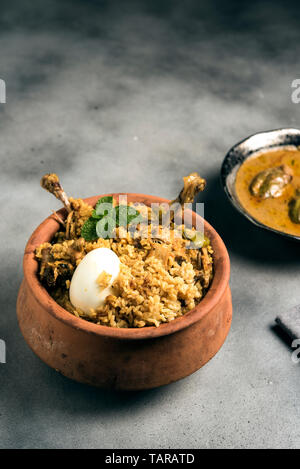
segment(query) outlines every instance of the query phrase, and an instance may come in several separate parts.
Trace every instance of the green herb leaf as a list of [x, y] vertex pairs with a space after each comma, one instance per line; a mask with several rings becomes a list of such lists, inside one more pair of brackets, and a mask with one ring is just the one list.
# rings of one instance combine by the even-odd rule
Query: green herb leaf
[[97, 220], [91, 217], [84, 223], [84, 224], [81, 229], [81, 236], [87, 241], [92, 241], [97, 239], [98, 237], [96, 230], [96, 228]]
[[118, 226], [127, 226], [133, 221], [138, 224], [142, 219], [140, 214], [134, 207], [125, 205], [120, 205], [116, 207], [113, 206], [113, 196], [106, 196], [99, 199], [97, 202], [90, 218], [86, 221], [81, 230], [81, 236], [85, 238], [88, 242], [100, 238], [107, 239], [113, 237], [113, 233], [117, 225]]
[[98, 215], [98, 210], [97, 210], [101, 205], [105, 203], [105, 204], [109, 204], [109, 205], [113, 206], [113, 196], [106, 196], [101, 198], [97, 201], [97, 202], [95, 206], [95, 211]]
[[101, 238], [105, 239], [112, 238], [113, 236], [113, 232], [116, 226], [115, 220], [112, 218], [108, 217], [104, 217], [96, 223], [96, 232], [98, 237]]
[[140, 214], [137, 210], [130, 206], [122, 205], [118, 205], [120, 206], [115, 207], [116, 215], [116, 222], [118, 226], [126, 226], [132, 222], [133, 220], [137, 221], [139, 220], [135, 220]]
[[104, 203], [100, 205], [99, 205], [96, 210], [94, 215], [100, 217], [97, 219], [102, 219], [102, 218], [107, 216], [113, 218], [115, 217], [114, 207], [110, 204]]
[[118, 226], [126, 226], [127, 224], [127, 206], [123, 205], [120, 205], [115, 207], [116, 217], [116, 222]]
[[100, 220], [101, 218], [101, 216], [96, 214], [96, 210], [94, 209], [92, 212], [91, 218], [92, 217], [93, 219]]
[[139, 211], [135, 209], [131, 206], [128, 206], [127, 223], [130, 224], [133, 220], [136, 222], [141, 221], [142, 219], [142, 218]]

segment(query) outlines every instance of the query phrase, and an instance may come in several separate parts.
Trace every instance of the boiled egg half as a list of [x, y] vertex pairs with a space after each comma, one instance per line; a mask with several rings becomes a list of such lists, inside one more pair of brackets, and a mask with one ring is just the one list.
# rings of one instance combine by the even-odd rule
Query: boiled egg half
[[120, 262], [118, 257], [110, 248], [98, 248], [91, 251], [84, 257], [75, 270], [71, 281], [69, 290], [70, 300], [74, 307], [89, 315], [91, 309], [95, 309], [103, 305], [107, 296], [113, 293], [112, 285], [119, 274], [120, 268]]

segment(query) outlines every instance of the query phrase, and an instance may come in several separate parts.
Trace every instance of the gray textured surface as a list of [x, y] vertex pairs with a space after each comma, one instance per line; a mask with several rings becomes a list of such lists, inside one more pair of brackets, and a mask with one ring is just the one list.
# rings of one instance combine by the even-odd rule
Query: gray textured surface
[[276, 322], [283, 330], [287, 334], [292, 338], [295, 338], [300, 339], [300, 305], [296, 305], [298, 306], [293, 307], [288, 310], [283, 312], [276, 317]]
[[[218, 181], [219, 170], [225, 151], [238, 140], [256, 131], [284, 126], [299, 126], [299, 106], [291, 103], [291, 81], [298, 76], [300, 34], [297, 7], [278, 2], [249, 2], [247, 7], [239, 6], [240, 2], [164, 2], [164, 7], [158, 7], [156, 2], [38, 1], [26, 2], [2, 1], [0, 22], [1, 76], [7, 82], [7, 105], [0, 105], [1, 169], [1, 290], [0, 337], [7, 343], [7, 364], [0, 364], [0, 446], [8, 448], [75, 447], [171, 447], [299, 447], [300, 390], [299, 367], [291, 361], [291, 350], [273, 325], [277, 314], [299, 303], [299, 246], [257, 229], [235, 212], [225, 198]], [[234, 307], [234, 317], [230, 335], [218, 355], [201, 370], [188, 378], [161, 389], [131, 394], [104, 392], [71, 382], [46, 366], [27, 348], [18, 329], [15, 311], [16, 294], [22, 277], [21, 262], [25, 243], [33, 229], [58, 203], [39, 188], [39, 177], [46, 171], [58, 172], [68, 193], [83, 197], [101, 192], [120, 191], [142, 192], [170, 198], [177, 193], [182, 176], [196, 169], [209, 180], [205, 197], [206, 217], [218, 230], [228, 247], [232, 264], [231, 283]]]

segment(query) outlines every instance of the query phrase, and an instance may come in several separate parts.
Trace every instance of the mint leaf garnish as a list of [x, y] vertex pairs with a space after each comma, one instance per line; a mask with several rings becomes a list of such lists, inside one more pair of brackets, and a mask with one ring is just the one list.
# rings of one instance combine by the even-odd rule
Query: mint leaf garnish
[[121, 205], [115, 207], [116, 217], [116, 222], [118, 226], [126, 226], [127, 224], [127, 206], [123, 205]]
[[104, 196], [106, 197], [101, 197], [97, 202], [95, 206], [95, 209], [96, 213], [99, 206], [104, 203], [113, 206], [113, 196]]
[[84, 224], [81, 230], [81, 236], [88, 241], [92, 241], [98, 238], [103, 238], [105, 239], [113, 237], [114, 229], [118, 226], [128, 226], [133, 220], [136, 223], [140, 222], [141, 217], [139, 212], [134, 207], [125, 205], [120, 205], [116, 207], [113, 206], [113, 196], [106, 196], [99, 199], [96, 204], [91, 216]]
[[116, 226], [115, 220], [113, 218], [105, 217], [104, 218], [98, 221], [96, 225], [96, 232], [98, 237], [101, 238], [105, 239], [112, 238], [113, 236], [113, 232]]
[[129, 224], [141, 214], [137, 211], [137, 210], [130, 206], [122, 205], [118, 205], [120, 206], [115, 207], [116, 215], [116, 222], [118, 226], [126, 226]]
[[128, 206], [127, 220], [127, 224], [129, 224], [133, 221], [135, 221], [135, 223], [143, 221], [139, 211], [134, 208], [130, 206]]
[[96, 230], [97, 219], [90, 217], [84, 224], [81, 229], [81, 236], [87, 241], [92, 241], [97, 239], [98, 237]]
[[91, 217], [97, 220], [100, 220], [101, 218], [101, 216], [99, 215], [97, 215], [95, 208], [92, 212], [92, 213]]

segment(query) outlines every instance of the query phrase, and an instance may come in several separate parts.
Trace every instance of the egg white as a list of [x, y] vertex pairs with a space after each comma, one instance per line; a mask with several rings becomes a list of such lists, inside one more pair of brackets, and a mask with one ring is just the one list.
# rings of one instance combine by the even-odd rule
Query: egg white
[[[89, 252], [81, 261], [75, 270], [70, 285], [69, 294], [72, 305], [77, 309], [85, 313], [89, 314], [91, 309], [95, 309], [103, 305], [107, 296], [113, 293], [113, 291], [111, 286], [119, 274], [120, 268], [120, 262], [118, 257], [111, 249], [105, 248], [99, 248]], [[103, 271], [112, 276], [107, 287], [101, 287], [97, 281], [97, 280]]]

